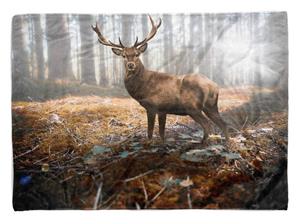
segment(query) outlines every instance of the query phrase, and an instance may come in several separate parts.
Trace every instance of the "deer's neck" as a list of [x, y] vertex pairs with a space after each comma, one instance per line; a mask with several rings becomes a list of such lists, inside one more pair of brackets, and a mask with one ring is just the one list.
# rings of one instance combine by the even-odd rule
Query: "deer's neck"
[[125, 86], [128, 92], [134, 99], [138, 100], [144, 97], [142, 89], [143, 89], [146, 82], [145, 72], [146, 72], [145, 68], [140, 59], [139, 59], [137, 65], [136, 63], [136, 67], [135, 71], [128, 71], [128, 69], [126, 69], [125, 79], [124, 80]]

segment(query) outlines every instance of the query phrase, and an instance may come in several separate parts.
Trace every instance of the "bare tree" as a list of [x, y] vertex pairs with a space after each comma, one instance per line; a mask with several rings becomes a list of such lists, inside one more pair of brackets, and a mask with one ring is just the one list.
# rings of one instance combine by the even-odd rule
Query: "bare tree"
[[48, 50], [48, 78], [53, 80], [58, 79], [74, 79], [73, 70], [72, 72], [71, 56], [70, 52], [71, 48], [70, 43], [70, 36], [67, 27], [67, 20], [66, 15], [57, 14], [53, 15], [46, 15], [46, 30]]
[[[202, 34], [200, 34], [201, 31], [199, 27], [200, 23], [202, 23], [202, 19], [200, 20], [199, 21], [199, 16], [194, 14], [191, 14], [190, 17], [189, 31], [190, 37], [190, 41], [189, 45], [190, 53], [192, 56], [195, 52], [194, 53], [195, 47], [193, 46], [199, 44], [199, 47], [197, 47], [199, 50], [200, 51], [202, 50], [202, 46], [199, 43], [199, 38], [203, 37], [202, 36]], [[190, 73], [194, 71], [194, 67], [195, 61], [193, 60], [193, 56], [192, 59], [189, 60], [189, 68], [188, 72]]]
[[[117, 40], [118, 38], [118, 33], [120, 36], [120, 31], [122, 31], [122, 36], [124, 31], [125, 35], [128, 35], [129, 30], [125, 31], [123, 27], [128, 25], [124, 25], [123, 20], [120, 23], [120, 19], [123, 19], [123, 16], [113, 15], [112, 29], [114, 32], [113, 31], [113, 36], [114, 40]], [[122, 81], [123, 80], [119, 77], [122, 77], [123, 69], [124, 69], [122, 65], [121, 68], [118, 63], [118, 59], [114, 57], [112, 57], [113, 67], [112, 65], [113, 70], [111, 73], [113, 76], [113, 84], [116, 85], [121, 85]], [[126, 21], [125, 19], [124, 21]]]
[[[102, 86], [106, 86], [108, 85], [108, 81], [109, 81], [106, 73], [106, 69], [105, 54], [104, 48], [102, 48], [104, 47], [100, 48], [100, 58], [99, 63], [100, 79], [100, 85]], [[99, 15], [98, 17], [98, 21], [102, 24], [104, 21], [104, 17], [103, 15]]]
[[134, 26], [133, 21], [133, 16], [131, 15], [122, 15], [121, 20], [122, 18], [122, 41], [123, 41], [125, 46], [129, 46], [133, 44], [132, 41], [133, 38], [131, 37], [133, 36], [132, 27]]
[[[148, 51], [141, 57], [146, 67], [175, 74], [202, 73], [216, 82], [225, 86], [252, 85], [272, 87], [279, 87], [286, 91], [288, 80], [288, 50], [287, 17], [285, 13], [228, 13], [222, 14], [163, 15], [161, 31], [157, 39], [150, 43]], [[53, 80], [60, 79], [71, 80], [75, 78], [89, 84], [96, 84], [96, 79], [101, 86], [123, 86], [124, 72], [125, 67], [121, 59], [112, 56], [110, 50], [101, 46], [97, 50], [96, 39], [93, 35], [90, 25], [95, 23], [95, 19], [113, 41], [117, 43], [120, 36], [126, 47], [134, 45], [136, 35], [140, 38], [146, 35], [151, 25], [146, 15], [99, 15], [96, 20], [94, 16], [86, 15], [56, 15], [22, 15], [14, 17], [12, 23], [12, 75], [13, 95], [26, 99], [30, 96], [37, 95], [42, 98], [42, 93], [51, 97], [57, 92], [57, 85], [48, 85], [55, 86], [55, 90], [50, 89], [35, 95], [36, 87], [41, 84], [32, 79], [45, 80]], [[63, 95], [66, 88], [61, 88], [61, 92]]]
[[[141, 15], [142, 30], [143, 36], [146, 36], [148, 33], [148, 20], [147, 15]], [[149, 60], [147, 52], [142, 56], [143, 58], [144, 65], [147, 66], [145, 67], [149, 66]]]
[[80, 31], [81, 41], [81, 51], [80, 55], [81, 61], [81, 69], [82, 79], [81, 81], [88, 84], [96, 84], [95, 72], [94, 55], [93, 48], [94, 44], [93, 39], [93, 32], [90, 25], [94, 22], [94, 21], [91, 15], [80, 15], [79, 18]]
[[170, 62], [173, 58], [174, 57], [173, 50], [173, 28], [172, 19], [172, 15], [169, 15], [165, 14], [164, 16], [163, 14], [164, 30], [164, 49], [165, 67], [166, 71], [171, 72], [173, 72], [173, 69]]
[[36, 73], [36, 64], [35, 49], [34, 31], [33, 20], [31, 15], [26, 15], [27, 29], [28, 44], [29, 58], [29, 68], [30, 76], [33, 78], [37, 76]]
[[29, 77], [29, 64], [28, 53], [26, 50], [24, 32], [24, 16], [22, 15], [18, 15], [13, 18], [12, 25], [12, 73], [13, 81], [18, 78]]
[[[78, 80], [81, 80], [81, 73], [80, 54], [80, 33], [79, 31], [80, 29], [78, 25], [72, 27], [73, 36], [74, 40], [74, 45], [72, 49], [72, 55], [74, 63], [76, 63], [74, 67], [74, 71]], [[79, 15], [70, 15], [69, 20], [72, 23], [78, 24], [79, 19]]]
[[34, 32], [35, 48], [36, 64], [37, 68], [36, 69], [37, 73], [37, 77], [39, 80], [43, 80], [45, 78], [44, 75], [44, 56], [43, 52], [44, 48], [43, 43], [43, 35], [44, 35], [41, 24], [41, 16], [39, 15], [32, 15], [32, 17], [34, 28]]

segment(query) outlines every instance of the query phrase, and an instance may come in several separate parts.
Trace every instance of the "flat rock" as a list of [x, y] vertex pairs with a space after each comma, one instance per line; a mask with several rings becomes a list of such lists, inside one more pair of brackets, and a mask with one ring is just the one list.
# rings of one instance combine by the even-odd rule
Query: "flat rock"
[[241, 158], [239, 157], [241, 156], [237, 153], [230, 152], [226, 151], [224, 146], [222, 145], [212, 145], [202, 149], [194, 149], [186, 152], [181, 155], [181, 159], [184, 160], [192, 162], [204, 162], [212, 158], [217, 157], [223, 157], [227, 160], [232, 160]]

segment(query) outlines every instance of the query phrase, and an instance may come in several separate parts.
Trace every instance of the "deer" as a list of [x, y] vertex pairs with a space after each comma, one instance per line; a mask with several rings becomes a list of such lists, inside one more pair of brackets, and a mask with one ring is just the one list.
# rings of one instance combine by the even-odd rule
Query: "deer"
[[91, 26], [96, 35], [97, 33], [99, 44], [110, 47], [112, 51], [115, 55], [123, 57], [124, 61], [125, 71], [124, 81], [125, 87], [130, 96], [138, 102], [146, 111], [148, 128], [147, 133], [149, 142], [152, 140], [156, 115], [158, 115], [159, 133], [162, 142], [165, 142], [165, 129], [167, 114], [171, 114], [183, 116], [189, 116], [196, 122], [200, 124], [203, 130], [203, 136], [201, 144], [207, 144], [209, 135], [210, 127], [208, 118], [221, 129], [225, 136], [225, 141], [229, 140], [227, 126], [221, 117], [219, 111], [218, 106], [219, 88], [217, 84], [202, 74], [188, 74], [178, 75], [149, 70], [145, 68], [139, 56], [146, 51], [149, 42], [156, 34], [162, 22], [161, 17], [156, 25], [151, 16], [148, 15], [152, 28], [146, 37], [140, 42], [136, 36], [135, 44], [129, 47], [123, 45], [119, 36], [119, 43], [114, 43], [103, 36], [97, 23]]

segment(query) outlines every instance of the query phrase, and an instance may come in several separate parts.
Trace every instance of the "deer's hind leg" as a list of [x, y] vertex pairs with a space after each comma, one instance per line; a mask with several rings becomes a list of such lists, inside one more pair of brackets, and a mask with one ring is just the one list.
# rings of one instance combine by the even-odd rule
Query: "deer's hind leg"
[[159, 129], [159, 134], [162, 142], [164, 142], [165, 136], [165, 132], [166, 118], [166, 114], [164, 113], [158, 113]]
[[147, 114], [148, 126], [148, 139], [151, 140], [153, 136], [153, 132], [155, 121], [156, 113], [150, 110], [147, 110]]
[[226, 141], [228, 141], [229, 137], [228, 132], [227, 125], [221, 117], [219, 112], [218, 109], [217, 105], [215, 105], [211, 107], [207, 107], [203, 108], [204, 113], [222, 130], [225, 136]]
[[194, 119], [192, 120], [194, 120], [201, 125], [203, 129], [204, 135], [203, 134], [202, 144], [207, 144], [208, 134], [209, 134], [210, 128], [208, 120], [203, 114], [202, 111], [201, 111], [197, 113], [193, 113], [189, 115]]

